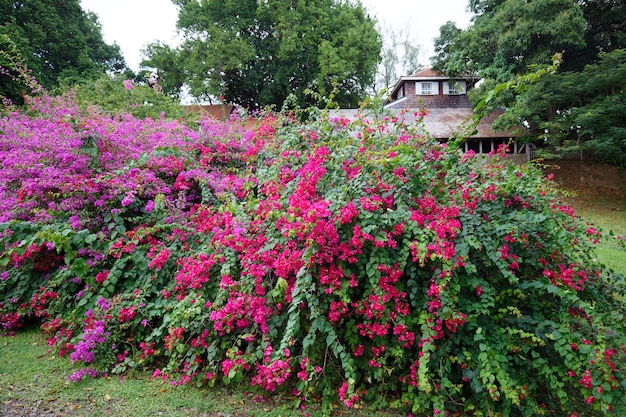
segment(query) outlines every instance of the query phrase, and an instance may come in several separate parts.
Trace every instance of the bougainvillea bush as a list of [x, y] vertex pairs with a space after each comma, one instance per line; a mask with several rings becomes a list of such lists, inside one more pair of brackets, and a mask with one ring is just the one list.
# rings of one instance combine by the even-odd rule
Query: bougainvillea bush
[[192, 129], [178, 122], [77, 110], [70, 97], [30, 99], [28, 109], [8, 109], [0, 122], [1, 201], [0, 320], [7, 333], [35, 319], [49, 336], [49, 344], [77, 365], [71, 381], [145, 368], [167, 383], [206, 386], [244, 384], [261, 393], [286, 393], [303, 402], [319, 402], [330, 413], [334, 403], [396, 409], [417, 415], [625, 415], [626, 349], [623, 278], [603, 270], [594, 260], [593, 246], [602, 233], [581, 220], [559, 198], [554, 186], [533, 165], [508, 165], [505, 158], [483, 158], [434, 141], [417, 124], [407, 125], [373, 105], [350, 120], [314, 110], [263, 115], [249, 132], [236, 117], [227, 123], [205, 120]]

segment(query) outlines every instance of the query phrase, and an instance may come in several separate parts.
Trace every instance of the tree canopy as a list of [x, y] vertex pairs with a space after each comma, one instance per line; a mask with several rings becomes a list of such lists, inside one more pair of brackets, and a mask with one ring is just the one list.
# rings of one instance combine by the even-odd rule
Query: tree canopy
[[292, 92], [301, 104], [313, 101], [304, 92], [310, 90], [324, 94], [336, 92], [335, 100], [341, 105], [355, 107], [374, 78], [382, 43], [373, 19], [369, 17], [361, 4], [344, 1], [326, 0], [299, 1], [285, 0], [208, 0], [200, 2], [191, 0], [172, 0], [179, 8], [177, 27], [183, 33], [183, 43], [176, 49], [160, 43], [149, 45], [145, 52], [146, 58], [141, 65], [156, 69], [165, 91], [176, 94], [185, 83], [193, 97], [205, 100], [220, 97], [225, 101], [252, 108], [268, 105], [281, 105]]
[[485, 77], [482, 91], [478, 90], [476, 96], [496, 83], [505, 82], [516, 76], [533, 70], [535, 66], [548, 64], [555, 53], [563, 57], [559, 72], [545, 77], [517, 94], [504, 95], [494, 102], [497, 106], [506, 107], [505, 124], [522, 124], [528, 127], [530, 139], [540, 139], [558, 150], [592, 150], [595, 158], [605, 162], [626, 166], [626, 142], [624, 138], [626, 123], [623, 116], [624, 86], [623, 75], [626, 70], [626, 30], [626, 2], [622, 0], [590, 1], [583, 0], [470, 0], [469, 7], [475, 15], [469, 28], [463, 31], [450, 22], [440, 28], [440, 34], [435, 43], [436, 56], [432, 60], [434, 69], [451, 74], [470, 73]]
[[377, 75], [372, 93], [377, 96], [382, 89], [390, 90], [401, 76], [415, 73], [424, 67], [420, 62], [420, 57], [421, 47], [415, 43], [414, 36], [411, 32], [411, 27], [408, 23], [404, 28], [396, 29], [392, 26], [382, 26], [379, 30], [383, 37], [383, 44], [381, 52], [381, 59], [378, 65]]
[[433, 61], [434, 68], [450, 74], [465, 72], [477, 73], [483, 76], [501, 82], [506, 81], [514, 74], [525, 71], [530, 64], [548, 64], [554, 53], [573, 48], [580, 48], [584, 46], [584, 36], [585, 22], [582, 11], [577, 2], [570, 0], [470, 0], [470, 9], [475, 15], [471, 26], [465, 31], [459, 30], [448, 22], [440, 31], [441, 36], [436, 40], [436, 55]]
[[615, 165], [626, 166], [626, 49], [619, 49], [608, 53], [600, 53], [596, 62], [587, 65], [580, 71], [566, 71], [546, 76], [539, 82], [530, 86], [516, 101], [516, 105], [509, 109], [507, 117], [510, 123], [520, 120], [526, 121], [533, 131], [543, 133], [549, 145], [557, 151], [582, 150], [593, 150], [593, 156], [600, 161]]
[[[0, 0], [0, 58], [0, 65], [10, 70], [18, 63], [27, 65], [42, 86], [49, 88], [57, 87], [60, 82], [96, 78], [107, 71], [120, 71], [126, 66], [118, 45], [110, 45], [104, 42], [101, 32], [101, 27], [95, 14], [86, 12], [81, 8], [79, 0]], [[10, 76], [5, 74], [0, 77], [0, 94], [19, 101], [22, 87], [15, 83]]]

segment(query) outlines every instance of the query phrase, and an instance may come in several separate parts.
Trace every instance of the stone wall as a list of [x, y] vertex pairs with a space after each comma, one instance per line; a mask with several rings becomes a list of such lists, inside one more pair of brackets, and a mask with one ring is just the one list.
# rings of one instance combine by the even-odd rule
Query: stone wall
[[564, 160], [555, 160], [553, 161], [545, 161], [545, 165], [552, 166], [544, 169], [545, 174], [553, 174], [556, 181], [560, 184], [567, 187], [574, 188], [582, 187], [585, 188], [604, 188], [626, 190], [626, 171], [610, 165], [600, 164], [593, 164], [582, 161]]

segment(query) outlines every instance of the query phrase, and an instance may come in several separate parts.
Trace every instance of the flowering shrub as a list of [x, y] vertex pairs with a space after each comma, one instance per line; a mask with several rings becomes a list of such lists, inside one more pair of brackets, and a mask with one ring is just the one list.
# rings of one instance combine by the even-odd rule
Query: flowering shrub
[[304, 401], [321, 401], [329, 413], [335, 400], [349, 407], [361, 403], [435, 415], [461, 411], [473, 415], [575, 415], [592, 411], [621, 416], [626, 410], [626, 342], [623, 315], [624, 281], [595, 264], [592, 245], [600, 236], [560, 201], [552, 183], [531, 165], [517, 166], [464, 153], [428, 138], [418, 125], [406, 125], [371, 107], [350, 120], [317, 113], [266, 115], [250, 133], [236, 119], [224, 124], [204, 119], [197, 131], [176, 122], [77, 111], [70, 98], [45, 98], [33, 101], [28, 111], [15, 111], [0, 121], [2, 223], [0, 227], [0, 319], [5, 329], [16, 329], [25, 320], [38, 319], [50, 337], [49, 342], [81, 367], [71, 380], [139, 367], [152, 369], [154, 376], [174, 384], [230, 384], [244, 381], [265, 392], [288, 391]]
[[111, 114], [128, 113], [140, 119], [150, 118], [157, 119], [161, 118], [161, 113], [165, 112], [168, 118], [184, 119], [190, 121], [197, 119], [195, 115], [185, 112], [177, 100], [163, 93], [157, 78], [146, 74], [139, 74], [135, 80], [125, 79], [123, 74], [107, 74], [96, 80], [82, 80], [79, 84], [72, 87], [79, 107], [85, 108], [97, 105], [99, 109]]

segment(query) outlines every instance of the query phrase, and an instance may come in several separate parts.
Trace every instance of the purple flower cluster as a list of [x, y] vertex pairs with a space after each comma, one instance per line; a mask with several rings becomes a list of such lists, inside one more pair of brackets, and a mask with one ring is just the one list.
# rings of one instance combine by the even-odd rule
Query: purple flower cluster
[[[89, 310], [86, 315], [87, 316], [86, 323], [82, 339], [75, 345], [74, 350], [70, 356], [71, 362], [77, 362], [92, 363], [95, 358], [95, 350], [98, 345], [104, 343], [109, 335], [106, 331], [106, 326], [104, 320], [95, 319], [93, 311]], [[98, 304], [104, 312], [107, 310], [110, 304], [104, 298], [98, 299]]]
[[226, 180], [221, 171], [223, 164], [241, 164], [241, 155], [252, 146], [253, 137], [251, 132], [246, 132], [241, 123], [225, 123], [207, 118], [199, 121], [200, 131], [192, 130], [178, 120], [156, 119], [138, 119], [129, 114], [110, 117], [95, 110], [83, 111], [75, 102], [72, 93], [59, 97], [28, 98], [28, 105], [37, 117], [14, 108], [0, 119], [0, 162], [3, 168], [0, 174], [0, 223], [16, 219], [29, 221], [48, 222], [64, 217], [73, 229], [94, 229], [107, 214], [129, 211], [150, 213], [155, 207], [155, 201], [161, 199], [167, 207], [185, 211], [202, 198], [198, 189], [199, 184], [216, 194], [242, 186], [231, 178]]
[[84, 377], [88, 376], [93, 378], [97, 378], [98, 374], [99, 373], [95, 370], [90, 368], [82, 368], [68, 376], [67, 378], [69, 382], [77, 382], [81, 381]]

